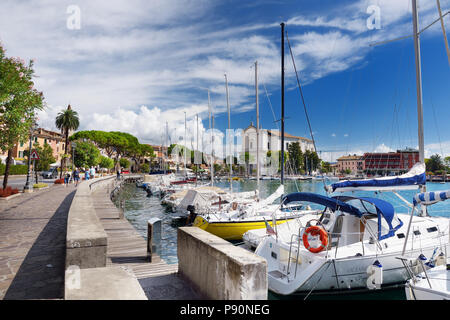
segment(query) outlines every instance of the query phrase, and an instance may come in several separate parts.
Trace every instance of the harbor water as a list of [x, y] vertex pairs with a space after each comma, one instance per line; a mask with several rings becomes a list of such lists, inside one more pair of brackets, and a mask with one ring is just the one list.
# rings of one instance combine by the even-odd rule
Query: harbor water
[[[159, 255], [169, 264], [177, 263], [177, 227], [180, 226], [176, 222], [181, 213], [173, 213], [160, 204], [160, 198], [155, 196], [147, 196], [146, 191], [131, 184], [125, 184], [115, 201], [117, 205], [124, 200], [124, 214], [126, 218], [145, 239], [147, 235], [147, 221], [151, 218], [158, 218], [162, 220], [161, 244], [158, 250]], [[310, 192], [326, 195], [323, 180], [285, 180], [285, 192]], [[345, 295], [347, 299], [384, 299], [401, 300], [405, 299], [404, 288], [398, 288], [367, 294]], [[375, 195], [391, 203], [397, 213], [410, 213], [411, 209], [404, 202], [391, 192], [383, 192]], [[275, 191], [280, 184], [280, 180], [260, 180], [260, 198], [265, 198]], [[257, 180], [246, 180], [232, 181], [233, 192], [254, 191], [257, 187]], [[429, 207], [429, 216], [443, 216], [450, 217], [450, 202], [441, 202]], [[433, 183], [427, 182], [427, 191], [450, 190], [450, 183]], [[399, 191], [402, 197], [411, 203], [415, 191]], [[229, 190], [229, 181], [216, 181], [214, 186]], [[338, 295], [325, 296], [327, 295], [317, 296], [312, 295], [310, 299], [328, 299], [343, 298]], [[269, 292], [269, 299], [297, 298], [295, 296], [281, 297]], [[374, 196], [373, 192], [359, 192], [352, 195], [361, 196]], [[336, 181], [325, 180], [327, 185]], [[342, 193], [345, 194], [351, 195], [351, 193]]]

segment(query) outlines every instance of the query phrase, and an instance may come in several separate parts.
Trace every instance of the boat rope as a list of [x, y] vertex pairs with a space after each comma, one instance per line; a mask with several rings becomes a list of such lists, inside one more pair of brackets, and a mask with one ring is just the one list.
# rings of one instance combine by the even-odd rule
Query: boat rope
[[[305, 297], [304, 299], [305, 301], [317, 286], [321, 280], [323, 276], [328, 269], [331, 265], [331, 264], [329, 261], [327, 268], [325, 269], [324, 270], [321, 274], [318, 280], [311, 290], [308, 293]], [[333, 262], [334, 264], [334, 260], [332, 260]]]
[[289, 39], [287, 29], [286, 31], [286, 37], [289, 48], [292, 61], [294, 69], [296, 76], [298, 86], [305, 113], [305, 114], [309, 128], [310, 133], [312, 140], [314, 148], [314, 150], [317, 154], [317, 151], [313, 133], [312, 131], [310, 122], [305, 102], [302, 90], [299, 79], [298, 73], [296, 68], [295, 61], [292, 51]]
[[[277, 119], [276, 118], [271, 101], [268, 94], [264, 81], [260, 78], [260, 80], [264, 88], [267, 100], [271, 109], [274, 120], [274, 122], [276, 125], [278, 130], [280, 130]], [[297, 184], [297, 182], [294, 178], [294, 182], [297, 192], [300, 192], [300, 190]], [[287, 163], [292, 172], [293, 171], [293, 167], [292, 169], [291, 164], [288, 160]]]
[[440, 21], [443, 34], [445, 46], [449, 64], [450, 66], [450, 51], [447, 38], [444, 22], [439, 0], [436, 0], [439, 14], [439, 19]]

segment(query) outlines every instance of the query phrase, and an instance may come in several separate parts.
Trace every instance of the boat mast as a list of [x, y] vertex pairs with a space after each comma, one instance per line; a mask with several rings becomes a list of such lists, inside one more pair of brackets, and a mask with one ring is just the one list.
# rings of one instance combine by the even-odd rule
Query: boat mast
[[258, 82], [257, 71], [258, 63], [259, 62], [255, 61], [255, 86], [256, 106], [256, 136], [257, 142], [256, 140], [257, 150], [256, 160], [257, 164], [257, 177], [256, 175], [257, 183], [257, 189], [259, 193], [260, 183], [260, 171], [259, 150], [259, 142], [260, 144], [259, 131], [260, 126], [259, 121], [259, 107], [258, 86]]
[[[415, 54], [416, 78], [417, 100], [418, 126], [418, 132], [419, 154], [419, 161], [424, 164], [424, 141], [423, 118], [423, 107], [422, 90], [421, 67], [420, 42], [419, 36], [418, 15], [417, 4], [417, 0], [412, 0], [412, 7], [413, 29], [413, 34]], [[421, 205], [422, 209], [422, 215], [426, 215], [426, 207]], [[426, 192], [426, 184], [421, 187], [421, 192]]]
[[184, 112], [185, 116], [185, 125], [184, 142], [184, 171], [185, 179], [187, 176], [186, 166], [187, 154], [187, 148], [186, 131], [187, 130], [186, 123], [186, 112]]
[[[198, 142], [199, 134], [198, 115], [197, 113], [196, 116], [196, 123], [197, 127], [196, 140], [196, 153], [195, 151], [194, 154], [194, 163], [196, 159], [195, 155], [198, 154], [199, 150], [199, 146]], [[196, 172], [196, 184], [198, 180], [199, 167], [198, 165], [200, 164], [195, 164], [197, 169]]]
[[284, 101], [284, 90], [285, 92], [284, 85], [284, 54], [285, 56], [284, 49], [284, 34], [285, 24], [281, 22], [281, 184], [284, 185]]
[[[165, 138], [164, 145], [167, 145], [168, 135], [168, 123], [166, 120], [166, 127]], [[165, 175], [166, 173], [166, 162], [163, 158], [164, 172]], [[167, 150], [166, 159], [167, 161], [168, 155], [168, 145], [166, 151]], [[164, 156], [165, 153], [165, 151], [164, 153], [162, 149], [161, 151]]]
[[[232, 134], [231, 133], [230, 120], [230, 111], [229, 96], [228, 85], [227, 76], [228, 75], [224, 74], [225, 78], [226, 90], [227, 108], [228, 114], [228, 135]], [[231, 141], [229, 141], [230, 145], [229, 146], [230, 154], [231, 162], [230, 160], [229, 174], [230, 192], [232, 192], [232, 165], [233, 159], [231, 153]]]
[[211, 123], [211, 114], [212, 112], [211, 107], [210, 92], [208, 88], [208, 102], [209, 120], [210, 137], [211, 149], [211, 160], [210, 165], [211, 183], [212, 187], [214, 184], [214, 176], [213, 157], [213, 151], [212, 153], [213, 145], [213, 137]]

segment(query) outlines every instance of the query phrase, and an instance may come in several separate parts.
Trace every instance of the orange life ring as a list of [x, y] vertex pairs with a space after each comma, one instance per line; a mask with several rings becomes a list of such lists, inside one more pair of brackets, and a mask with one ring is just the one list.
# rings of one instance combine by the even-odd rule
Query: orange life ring
[[[322, 228], [318, 226], [309, 226], [305, 231], [303, 235], [303, 243], [306, 249], [313, 253], [317, 253], [321, 251], [327, 247], [328, 243], [328, 235], [326, 231]], [[310, 234], [314, 236], [320, 235], [321, 245], [318, 247], [311, 247], [308, 241], [308, 234]]]

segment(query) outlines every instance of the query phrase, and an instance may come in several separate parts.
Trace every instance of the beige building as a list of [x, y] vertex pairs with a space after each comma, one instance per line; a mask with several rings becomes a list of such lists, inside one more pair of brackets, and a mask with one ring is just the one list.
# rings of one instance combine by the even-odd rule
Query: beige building
[[[281, 150], [281, 132], [277, 130], [259, 129], [259, 139], [260, 143], [259, 150], [259, 155], [261, 166], [261, 173], [264, 175], [269, 174], [265, 167], [265, 159], [267, 162], [266, 156], [268, 151], [277, 152]], [[252, 154], [254, 159], [256, 159], [257, 150], [257, 140], [256, 127], [251, 123], [243, 132], [242, 143], [243, 151]], [[307, 150], [314, 151], [313, 141], [306, 138], [289, 134], [285, 132], [284, 135], [284, 150], [287, 152], [289, 144], [298, 143], [303, 153]], [[256, 160], [253, 160], [252, 163], [256, 164]]]
[[[59, 164], [64, 153], [65, 145], [65, 141], [64, 137], [61, 133], [48, 130], [42, 128], [38, 128], [33, 132], [33, 145], [38, 142], [41, 147], [45, 144], [49, 144], [53, 150], [53, 155], [57, 164]], [[24, 143], [17, 143], [13, 149], [12, 158], [19, 161], [24, 160], [24, 151], [29, 148], [29, 140]], [[0, 158], [4, 163], [7, 157], [7, 152], [0, 154]], [[70, 151], [70, 145], [69, 147], [69, 153]]]
[[345, 173], [346, 170], [350, 170], [352, 174], [356, 174], [360, 173], [365, 170], [364, 169], [364, 160], [363, 156], [359, 156], [355, 154], [351, 155], [343, 156], [337, 159], [337, 172], [340, 173]]

